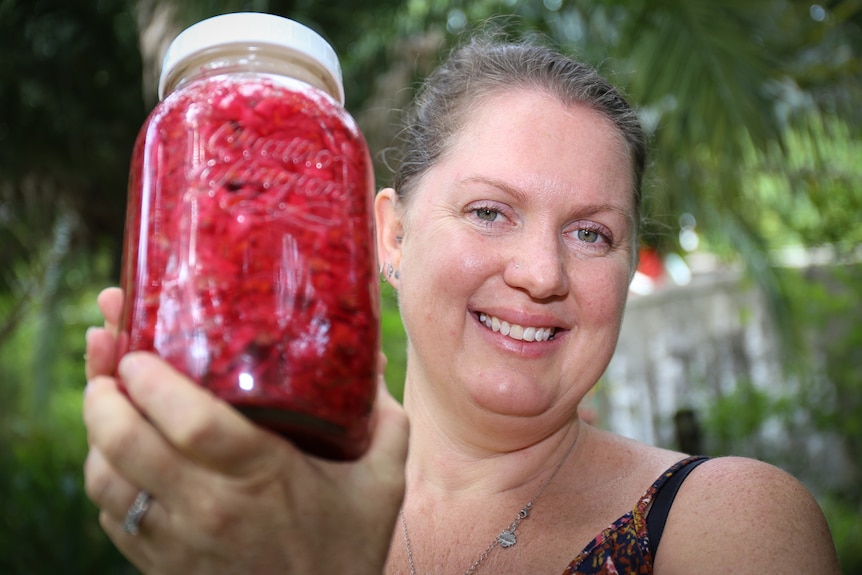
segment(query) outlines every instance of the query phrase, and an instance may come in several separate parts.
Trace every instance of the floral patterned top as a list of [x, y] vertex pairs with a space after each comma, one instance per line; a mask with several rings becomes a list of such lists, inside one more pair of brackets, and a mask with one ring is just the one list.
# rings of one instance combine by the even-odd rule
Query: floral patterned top
[[[632, 510], [618, 519], [596, 537], [567, 567], [562, 575], [651, 575], [653, 571], [653, 556], [666, 514], [677, 488], [689, 471], [708, 458], [701, 456], [692, 456], [676, 463], [661, 475], [640, 499]], [[659, 533], [654, 533], [654, 541], [650, 542], [647, 521], [647, 512], [658, 494], [669, 480], [677, 475], [674, 485], [667, 494], [670, 498], [657, 526]]]

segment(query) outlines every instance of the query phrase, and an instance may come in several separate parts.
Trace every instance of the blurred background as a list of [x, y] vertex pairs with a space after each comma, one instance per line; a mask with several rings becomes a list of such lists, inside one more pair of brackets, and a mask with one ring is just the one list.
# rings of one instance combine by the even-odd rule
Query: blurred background
[[[80, 416], [85, 328], [101, 321], [94, 300], [100, 288], [117, 283], [130, 153], [136, 133], [156, 99], [156, 83], [164, 50], [179, 31], [204, 17], [241, 10], [281, 13], [313, 28], [330, 41], [343, 60], [348, 110], [357, 118], [375, 155], [378, 186], [387, 184], [386, 149], [394, 143], [399, 109], [409, 100], [417, 83], [452, 45], [478, 25], [495, 26], [513, 35], [539, 33], [604, 73], [636, 103], [651, 137], [652, 156], [646, 186], [646, 216], [640, 266], [634, 282], [618, 353], [598, 387], [582, 406], [584, 416], [597, 424], [648, 442], [692, 452], [751, 455], [779, 465], [804, 480], [826, 511], [846, 574], [862, 571], [862, 187], [862, 1], [718, 0], [330, 0], [326, 1], [0, 0], [0, 574], [135, 573], [99, 530], [96, 511], [83, 495], [82, 468], [87, 443]], [[400, 398], [404, 369], [404, 337], [392, 292], [383, 286], [383, 336], [390, 386]]]

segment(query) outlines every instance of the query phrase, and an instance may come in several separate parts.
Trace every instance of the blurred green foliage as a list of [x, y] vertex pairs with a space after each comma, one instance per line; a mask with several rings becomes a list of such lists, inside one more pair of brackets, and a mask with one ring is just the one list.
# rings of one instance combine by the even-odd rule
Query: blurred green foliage
[[387, 358], [386, 379], [389, 390], [399, 401], [403, 399], [404, 383], [406, 374], [407, 352], [406, 339], [398, 308], [397, 294], [389, 284], [384, 283], [381, 287], [381, 333], [382, 349]]
[[819, 502], [827, 517], [829, 524], [839, 555], [842, 571], [846, 575], [862, 573], [862, 548], [859, 543], [862, 539], [862, 507], [859, 494], [853, 495], [827, 493], [818, 498]]
[[[86, 451], [86, 439], [81, 417], [81, 399], [84, 385], [83, 376], [84, 330], [100, 322], [95, 303], [95, 291], [83, 290], [57, 310], [62, 320], [55, 332], [58, 352], [48, 366], [37, 367], [36, 362], [41, 359], [42, 341], [39, 336], [39, 306], [35, 307], [16, 332], [0, 349], [0, 573], [9, 574], [103, 573], [120, 575], [134, 572], [100, 529], [97, 519], [97, 511], [84, 495], [82, 469]], [[34, 373], [44, 368], [53, 385], [47, 390], [32, 384]]]
[[[796, 342], [794, 359], [785, 366], [788, 384], [782, 393], [755, 387], [751, 382], [738, 382], [733, 391], [719, 398], [708, 407], [704, 424], [710, 453], [744, 455], [768, 461], [781, 467], [810, 484], [825, 511], [838, 549], [844, 573], [862, 573], [862, 482], [862, 379], [862, 264], [858, 263], [779, 270], [780, 282], [786, 287], [793, 316], [800, 324], [801, 341]], [[834, 459], [840, 458], [839, 464], [823, 469], [810, 460], [812, 439]], [[842, 469], [843, 481], [826, 475]]]

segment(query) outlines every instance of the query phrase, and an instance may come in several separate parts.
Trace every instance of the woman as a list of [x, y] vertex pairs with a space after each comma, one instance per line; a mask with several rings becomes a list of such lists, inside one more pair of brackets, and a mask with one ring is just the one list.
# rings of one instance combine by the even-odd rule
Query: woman
[[[131, 353], [119, 365], [129, 396], [120, 393], [111, 377], [113, 336], [122, 298], [116, 289], [99, 296], [107, 327], [89, 331], [85, 416], [91, 449], [85, 468], [88, 494], [101, 509], [101, 524], [122, 552], [146, 573], [704, 573], [839, 572], [828, 528], [813, 498], [797, 481], [772, 466], [742, 458], [699, 459], [642, 444], [590, 427], [578, 419], [578, 404], [599, 378], [613, 354], [636, 261], [641, 179], [645, 163], [645, 142], [635, 114], [617, 92], [591, 69], [542, 46], [473, 42], [456, 51], [422, 88], [405, 132], [405, 151], [393, 188], [382, 190], [376, 200], [378, 251], [384, 275], [397, 291], [409, 348], [403, 412], [381, 385], [370, 452], [355, 464], [331, 463], [304, 456], [286, 442], [254, 426], [151, 354]], [[135, 503], [139, 492], [153, 495]]]

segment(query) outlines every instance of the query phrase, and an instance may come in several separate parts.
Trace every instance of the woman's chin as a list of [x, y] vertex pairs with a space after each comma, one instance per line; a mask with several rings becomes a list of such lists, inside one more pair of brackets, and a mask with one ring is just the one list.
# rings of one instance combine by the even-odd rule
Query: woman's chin
[[533, 417], [543, 414], [553, 407], [556, 395], [555, 390], [550, 389], [532, 378], [517, 378], [510, 372], [505, 375], [501, 373], [499, 378], [485, 377], [473, 382], [469, 387], [468, 392], [473, 403], [482, 410], [494, 414], [515, 417]]

